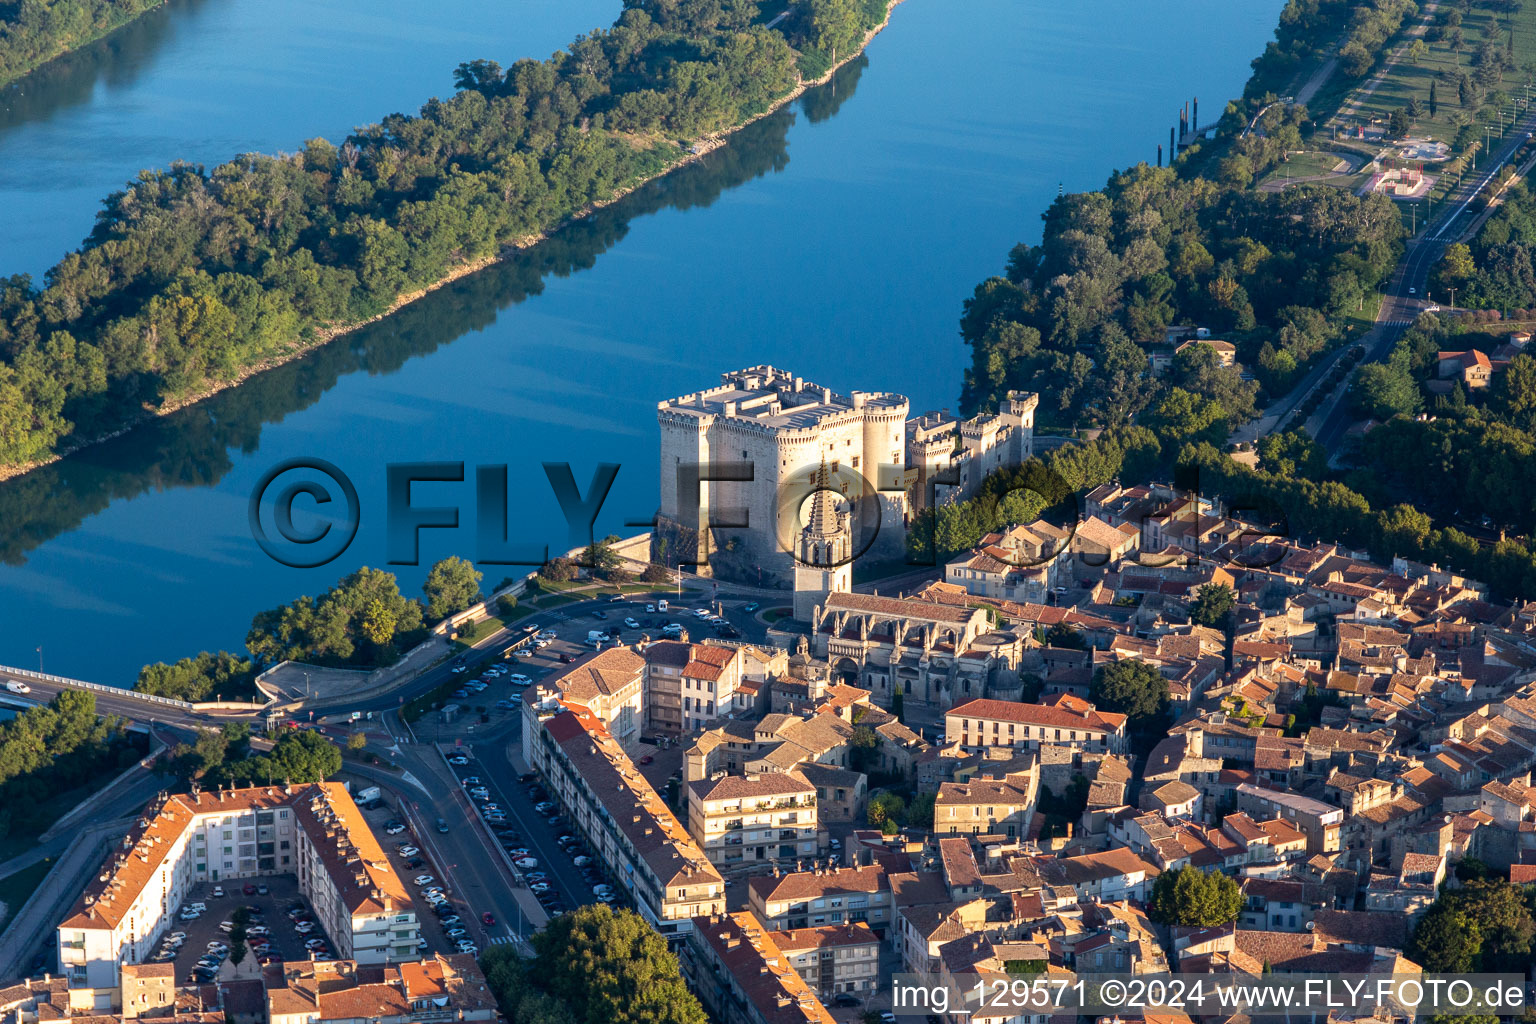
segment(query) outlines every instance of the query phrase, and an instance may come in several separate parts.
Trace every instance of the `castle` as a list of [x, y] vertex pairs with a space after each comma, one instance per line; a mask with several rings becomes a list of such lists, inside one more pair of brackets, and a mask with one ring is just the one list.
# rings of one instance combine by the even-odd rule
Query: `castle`
[[[660, 432], [660, 514], [655, 535], [666, 548], [652, 554], [673, 564], [707, 564], [717, 576], [786, 589], [794, 585], [797, 568], [836, 569], [826, 558], [802, 559], [818, 490], [829, 490], [844, 497], [837, 515], [847, 536], [835, 545], [840, 560], [901, 557], [908, 523], [913, 510], [971, 496], [991, 471], [1024, 462], [1033, 452], [1033, 421], [1038, 395], [1011, 391], [999, 412], [961, 421], [941, 412], [909, 420], [909, 399], [896, 393], [854, 391], [845, 396], [776, 367], [761, 365], [722, 374], [720, 385], [657, 403]], [[810, 550], [825, 552], [831, 538], [818, 536]], [[825, 511], [818, 530], [824, 532], [831, 520]]]

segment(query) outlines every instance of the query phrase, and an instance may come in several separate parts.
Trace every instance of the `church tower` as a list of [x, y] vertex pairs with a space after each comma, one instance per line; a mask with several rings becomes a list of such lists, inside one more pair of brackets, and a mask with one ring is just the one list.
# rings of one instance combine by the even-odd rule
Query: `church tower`
[[824, 455], [814, 483], [809, 521], [801, 532], [795, 556], [794, 583], [794, 618], [811, 623], [815, 607], [823, 602], [829, 593], [845, 593], [851, 591], [851, 540], [850, 509], [847, 501], [839, 498], [831, 488]]

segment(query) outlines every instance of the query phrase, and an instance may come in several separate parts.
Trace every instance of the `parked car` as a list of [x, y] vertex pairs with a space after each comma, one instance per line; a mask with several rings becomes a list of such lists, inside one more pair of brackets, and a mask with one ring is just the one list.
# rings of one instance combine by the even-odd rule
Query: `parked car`
[[414, 883], [419, 887], [425, 887], [430, 885], [436, 880], [430, 875], [424, 874], [414, 877]]
[[537, 867], [538, 863], [536, 859], [530, 856], [524, 856], [515, 860], [514, 863], [518, 868], [531, 870]]
[[403, 833], [406, 829], [405, 825], [397, 821], [391, 821], [385, 825], [385, 831], [387, 835], [397, 835]]
[[214, 886], [210, 894], [212, 898], [221, 898], [225, 896], [225, 891], [222, 886]]

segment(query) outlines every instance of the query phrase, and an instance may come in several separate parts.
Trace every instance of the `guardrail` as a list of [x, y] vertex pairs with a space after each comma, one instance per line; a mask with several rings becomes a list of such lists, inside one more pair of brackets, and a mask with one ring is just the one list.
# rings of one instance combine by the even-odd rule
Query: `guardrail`
[[108, 686], [45, 673], [5, 666], [0, 666], [0, 677], [14, 677], [21, 681], [38, 682], [91, 691], [117, 697], [124, 697], [175, 708], [185, 711], [197, 711], [196, 705], [183, 701], [144, 693], [130, 689]]

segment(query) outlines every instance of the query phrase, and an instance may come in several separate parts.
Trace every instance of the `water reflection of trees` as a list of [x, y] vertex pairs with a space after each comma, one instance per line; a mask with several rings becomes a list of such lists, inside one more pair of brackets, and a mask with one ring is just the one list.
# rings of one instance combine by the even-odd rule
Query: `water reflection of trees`
[[[711, 205], [724, 191], [788, 165], [787, 133], [794, 115], [786, 108], [735, 133], [725, 146], [556, 233], [551, 239], [423, 297], [385, 320], [363, 328], [293, 362], [254, 377], [238, 387], [175, 414], [154, 421], [15, 480], [0, 485], [0, 562], [20, 564], [31, 549], [74, 527], [112, 501], [153, 490], [214, 485], [232, 468], [231, 449], [250, 454], [258, 448], [263, 426], [314, 404], [345, 375], [361, 370], [382, 375], [463, 335], [489, 326], [503, 309], [541, 293], [548, 275], [566, 276], [592, 267], [600, 255], [624, 238], [633, 219], [666, 209], [684, 210]], [[851, 93], [857, 72], [805, 94], [806, 110], [832, 111]], [[816, 94], [835, 89], [840, 93], [829, 105]]]
[[164, 6], [146, 12], [100, 40], [58, 57], [0, 91], [0, 134], [31, 122], [47, 121], [60, 110], [87, 103], [100, 83], [115, 89], [131, 84], [149, 65], [148, 57], [173, 35], [179, 21], [205, 0], [172, 0]]

